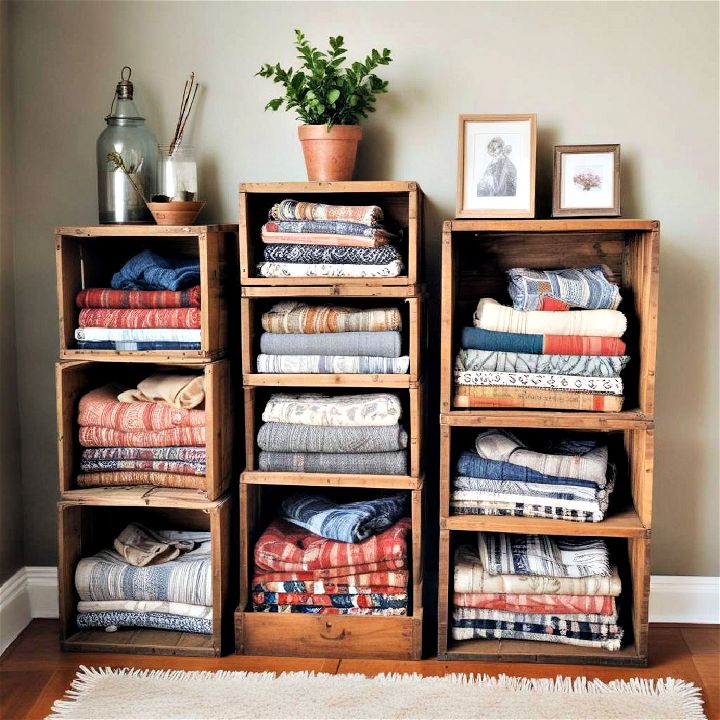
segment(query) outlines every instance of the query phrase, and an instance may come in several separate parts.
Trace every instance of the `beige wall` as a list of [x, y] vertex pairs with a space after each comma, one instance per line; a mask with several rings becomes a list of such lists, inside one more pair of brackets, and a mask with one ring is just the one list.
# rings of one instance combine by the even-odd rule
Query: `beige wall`
[[[316, 41], [341, 32], [355, 55], [374, 46], [391, 47], [395, 60], [386, 73], [392, 93], [380, 100], [361, 147], [360, 172], [363, 179], [417, 179], [427, 194], [427, 276], [437, 299], [440, 221], [454, 214], [457, 114], [465, 112], [537, 112], [539, 127], [539, 202], [548, 203], [552, 144], [621, 142], [625, 215], [658, 218], [663, 222], [660, 339], [658, 371], [657, 463], [653, 568], [654, 573], [718, 575], [718, 310], [718, 6], [714, 3], [542, 3], [389, 3], [287, 3], [23, 2], [13, 6], [14, 124], [17, 156], [15, 221], [17, 349], [22, 430], [27, 563], [45, 564], [55, 558], [53, 511], [55, 488], [53, 361], [57, 350], [52, 229], [58, 223], [90, 223], [96, 219], [94, 146], [122, 64], [133, 65], [138, 104], [159, 136], [169, 140], [183, 78], [194, 69], [204, 87], [191, 130], [201, 158], [201, 184], [214, 220], [234, 221], [238, 181], [303, 179], [303, 166], [292, 115], [262, 113], [273, 86], [253, 75], [262, 61], [292, 62], [291, 32], [299, 26]], [[432, 394], [430, 418], [436, 417], [437, 396]]]

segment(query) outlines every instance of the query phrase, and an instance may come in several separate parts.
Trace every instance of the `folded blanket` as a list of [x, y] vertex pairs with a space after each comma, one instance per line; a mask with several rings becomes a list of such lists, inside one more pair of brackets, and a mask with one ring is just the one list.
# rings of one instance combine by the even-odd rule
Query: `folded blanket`
[[[555, 483], [541, 483], [472, 477], [456, 476], [453, 481], [453, 488], [457, 490], [469, 490], [489, 492], [509, 492], [517, 494], [535, 495], [547, 498], [574, 500], [597, 501], [606, 500], [610, 492], [610, 487], [601, 488], [593, 483], [580, 486]], [[610, 465], [608, 475], [611, 475], [610, 468], [613, 468], [612, 478], [614, 484], [614, 466]]]
[[200, 263], [198, 257], [187, 257], [165, 258], [158, 255], [150, 250], [145, 250], [130, 259], [112, 278], [111, 285], [113, 289], [166, 290], [178, 291], [198, 284], [200, 280]]
[[383, 210], [377, 206], [357, 206], [335, 205], [286, 199], [272, 206], [268, 216], [272, 220], [304, 220], [327, 221], [342, 221], [374, 227], [383, 221]]
[[397, 609], [391, 608], [382, 609], [372, 608], [340, 608], [320, 606], [298, 605], [253, 605], [253, 612], [293, 613], [300, 614], [333, 615], [376, 616], [400, 616], [408, 614], [406, 608], [401, 608]]
[[307, 393], [298, 395], [284, 394], [273, 394], [268, 401], [262, 415], [263, 422], [278, 422], [335, 427], [378, 426], [396, 425], [400, 420], [402, 409], [398, 396], [390, 393], [376, 393], [360, 395], [341, 395], [333, 396]]
[[616, 567], [610, 568], [610, 574], [606, 576], [566, 577], [531, 575], [491, 575], [484, 567], [478, 553], [478, 549], [464, 544], [457, 549], [454, 560], [454, 592], [530, 594], [619, 596], [621, 589], [621, 583]]
[[407, 505], [405, 496], [400, 494], [363, 501], [341, 504], [333, 502], [324, 496], [297, 493], [287, 498], [281, 503], [280, 514], [281, 518], [324, 538], [346, 543], [358, 543], [382, 531], [396, 523], [403, 516]]
[[78, 601], [77, 606], [77, 611], [82, 613], [89, 612], [122, 611], [137, 613], [159, 613], [207, 619], [212, 620], [212, 607], [208, 606], [162, 601], [113, 600], [115, 601]]
[[537, 270], [522, 268], [515, 268], [507, 271], [509, 283], [508, 291], [513, 301], [513, 306], [516, 310], [529, 311], [540, 310], [541, 300], [547, 297], [561, 302], [569, 307], [585, 309], [617, 309], [621, 301], [619, 287], [607, 279], [604, 270], [610, 273], [609, 269], [599, 265], [583, 269]]
[[354, 332], [309, 334], [261, 333], [260, 346], [261, 353], [272, 355], [336, 355], [385, 357], [396, 358], [400, 356], [402, 343], [401, 333], [397, 331], [383, 331], [379, 332]]
[[381, 243], [394, 236], [382, 227], [372, 227], [365, 224], [340, 220], [270, 220], [262, 228], [264, 240], [266, 235], [270, 236], [274, 233], [282, 234], [305, 235], [309, 234], [338, 235], [357, 238], [371, 238]]
[[629, 356], [554, 355], [461, 349], [456, 358], [455, 371], [513, 372], [520, 373], [540, 373], [579, 376], [610, 377], [618, 377], [629, 361]]
[[[303, 232], [305, 233], [273, 231], [267, 229], [268, 224], [261, 229], [261, 240], [267, 244], [282, 244], [289, 245], [293, 244], [329, 246], [375, 248], [383, 246], [388, 242], [389, 237], [385, 234], [370, 236]], [[373, 230], [371, 227], [366, 229]]]
[[130, 523], [118, 534], [113, 543], [113, 549], [128, 563], [137, 567], [142, 567], [170, 562], [193, 549], [202, 542], [210, 541], [210, 534], [206, 532], [163, 530], [154, 530], [137, 523]]
[[90, 557], [82, 558], [78, 563], [75, 574], [75, 584], [80, 600], [155, 600], [212, 606], [211, 544], [209, 540], [172, 561], [157, 566], [135, 567], [129, 564], [114, 550], [103, 550]]
[[539, 495], [523, 494], [507, 492], [486, 492], [474, 490], [452, 490], [451, 495], [451, 505], [456, 503], [461, 504], [473, 505], [481, 509], [486, 504], [491, 508], [496, 505], [511, 508], [529, 506], [539, 506], [551, 510], [583, 512], [598, 515], [598, 521], [602, 519], [604, 513], [607, 509], [608, 504], [607, 500], [597, 501], [574, 500], [550, 498]]
[[391, 527], [358, 543], [344, 543], [324, 538], [283, 520], [275, 520], [264, 532], [256, 543], [254, 556], [256, 567], [272, 571], [298, 572], [362, 565], [371, 563], [405, 561], [407, 554], [406, 536], [411, 526], [410, 518], [403, 518]]
[[261, 322], [264, 330], [273, 333], [325, 333], [399, 331], [403, 327], [399, 308], [378, 308], [366, 309], [346, 307], [322, 306], [311, 306], [305, 303], [291, 300], [275, 304], [270, 310], [262, 315]]
[[366, 247], [302, 244], [274, 244], [264, 246], [263, 258], [266, 263], [330, 264], [380, 266], [387, 265], [393, 262], [401, 262], [402, 257], [398, 249], [391, 245], [384, 245], [377, 247]]
[[452, 405], [459, 408], [486, 407], [568, 409], [578, 411], [617, 412], [621, 411], [624, 400], [623, 396], [585, 392], [570, 392], [546, 388], [495, 386], [457, 386]]
[[252, 592], [257, 593], [297, 593], [307, 595], [370, 595], [376, 593], [380, 593], [393, 595], [398, 594], [407, 586], [407, 576], [404, 583], [402, 579], [403, 573], [387, 573], [388, 576], [402, 576], [398, 579], [392, 581], [397, 585], [361, 585], [323, 581], [303, 581], [293, 580], [258, 583], [253, 585]]
[[483, 566], [490, 575], [537, 575], [547, 577], [575, 578], [593, 576], [609, 576], [611, 571], [608, 548], [604, 538], [569, 537], [528, 534], [496, 533], [479, 532], [477, 537], [479, 556]]
[[624, 356], [626, 349], [625, 343], [618, 338], [551, 334], [525, 334], [514, 332], [497, 332], [474, 327], [464, 327], [461, 336], [461, 344], [463, 348], [490, 351], [499, 351], [513, 353], [559, 355], [608, 356]]
[[80, 327], [130, 328], [134, 329], [145, 328], [201, 328], [201, 316], [199, 308], [126, 309], [89, 308], [80, 310], [78, 323]]
[[545, 440], [539, 451], [531, 450], [509, 431], [492, 429], [479, 433], [475, 442], [475, 450], [481, 458], [511, 463], [532, 469], [542, 474], [559, 477], [584, 479], [599, 485], [605, 485], [608, 469], [608, 446], [594, 439], [549, 438]]
[[409, 370], [410, 360], [409, 356], [391, 357], [335, 355], [283, 355], [261, 354], [256, 359], [257, 373], [273, 373], [290, 374], [294, 373], [331, 374], [406, 374]]
[[110, 428], [95, 426], [79, 427], [79, 442], [82, 447], [136, 447], [140, 448], [151, 447], [186, 446], [205, 446], [206, 442], [205, 427], [176, 427], [165, 430], [124, 432]]
[[286, 453], [261, 451], [258, 457], [259, 470], [269, 472], [297, 472], [339, 474], [400, 475], [407, 475], [407, 456], [405, 450], [393, 452], [350, 453], [323, 453], [313, 452], [309, 453], [291, 452]]
[[590, 613], [607, 616], [617, 615], [615, 600], [613, 596], [534, 594], [469, 593], [454, 592], [453, 597], [453, 604], [457, 607], [482, 608], [520, 613], [569, 614]]
[[474, 326], [490, 331], [547, 335], [621, 337], [626, 330], [627, 322], [622, 312], [615, 310], [588, 310], [563, 312], [531, 311], [525, 312], [501, 305], [495, 299], [483, 298], [479, 302], [474, 315]]
[[81, 612], [77, 614], [76, 621], [78, 628], [135, 627], [177, 631], [211, 635], [213, 631], [212, 619], [201, 618], [171, 614], [148, 612], [104, 611], [99, 612]]
[[206, 458], [206, 447], [178, 447], [109, 447], [87, 448], [82, 451], [81, 462], [116, 460], [161, 461], [186, 463], [191, 464], [205, 464]]
[[207, 488], [205, 475], [195, 475], [184, 473], [165, 471], [131, 470], [121, 470], [115, 471], [104, 470], [93, 472], [82, 472], [76, 476], [77, 487], [134, 486], [146, 486], [191, 489], [205, 492]]
[[375, 265], [367, 264], [348, 264], [328, 263], [314, 264], [282, 262], [264, 262], [258, 264], [257, 269], [260, 276], [270, 278], [297, 277], [350, 277], [354, 278], [375, 277], [398, 277], [404, 272], [404, 266], [401, 260], [396, 260], [386, 264]]
[[305, 572], [279, 573], [268, 572], [256, 573], [252, 581], [253, 591], [258, 592], [268, 591], [274, 592], [341, 593], [355, 594], [365, 592], [381, 591], [374, 588], [385, 588], [385, 592], [396, 592], [400, 589], [407, 587], [409, 577], [407, 571], [392, 571], [382, 570], [343, 576], [339, 576], [329, 579], [314, 577], [316, 571]]
[[307, 571], [297, 570], [283, 570], [274, 572], [255, 566], [254, 570], [255, 576], [260, 582], [269, 581], [293, 580], [314, 581], [322, 580], [339, 583], [350, 582], [356, 582], [358, 577], [366, 578], [377, 575], [387, 575], [391, 571], [404, 570], [407, 566], [407, 557], [401, 557], [396, 559], [385, 560], [334, 567], [325, 567]]
[[124, 328], [84, 327], [75, 329], [75, 339], [79, 341], [99, 342], [132, 343], [162, 342], [201, 343], [201, 329], [151, 328], [132, 329]]
[[205, 410], [188, 410], [173, 406], [166, 402], [121, 402], [116, 399], [123, 390], [123, 386], [116, 384], [108, 384], [87, 393], [81, 397], [78, 406], [78, 416], [77, 421], [80, 426], [94, 426], [113, 429], [125, 432], [152, 430], [164, 430], [180, 427], [193, 427], [197, 428], [205, 426]]
[[205, 402], [205, 380], [203, 374], [155, 373], [138, 383], [137, 389], [129, 389], [119, 395], [118, 400], [125, 403], [137, 401], [148, 403], [164, 402], [178, 408], [191, 409], [200, 407]]
[[186, 290], [174, 291], [153, 290], [149, 291], [137, 290], [116, 290], [108, 288], [89, 288], [79, 291], [76, 297], [76, 305], [80, 308], [163, 308], [200, 307], [201, 299], [201, 289], [199, 284]]
[[545, 389], [553, 389], [558, 391], [618, 395], [623, 395], [623, 384], [620, 378], [531, 373], [473, 371], [461, 371], [455, 370], [454, 376], [456, 384], [460, 386], [471, 386], [479, 387], [492, 386], [523, 387]]
[[195, 343], [191, 342], [175, 342], [153, 341], [144, 342], [100, 341], [95, 342], [79, 340], [77, 343], [77, 348], [87, 350], [111, 350], [120, 352], [133, 351], [153, 351], [200, 350], [201, 346], [200, 342]]
[[460, 515], [492, 516], [515, 517], [530, 517], [579, 522], [600, 522], [604, 520], [605, 514], [601, 509], [593, 512], [571, 509], [559, 506], [530, 504], [524, 502], [516, 503], [507, 503], [483, 501], [481, 505], [476, 502], [456, 501], [452, 500], [450, 504], [452, 515]]
[[97, 460], [81, 459], [80, 466], [80, 473], [95, 473], [114, 472], [135, 471], [204, 476], [206, 472], [206, 462], [190, 463], [178, 461], [156, 460], [126, 459], [127, 460], [115, 459]]
[[360, 607], [371, 608], [407, 608], [408, 598], [407, 593], [385, 594], [380, 593], [364, 594], [325, 594], [282, 593], [264, 592], [255, 592], [253, 596], [253, 604], [258, 605], [299, 605], [342, 608]]
[[599, 624], [616, 624], [618, 620], [617, 613], [606, 615], [591, 613], [568, 613], [564, 614], [552, 613], [543, 613], [517, 612], [467, 607], [455, 607], [453, 611], [453, 620], [486, 620], [508, 622], [522, 622], [530, 624], [551, 626], [555, 620], [567, 620]]
[[299, 452], [310, 453], [381, 453], [401, 450], [407, 448], [408, 434], [399, 424], [383, 426], [329, 427], [288, 423], [269, 422], [262, 425], [258, 431], [257, 442], [261, 450], [285, 453]]

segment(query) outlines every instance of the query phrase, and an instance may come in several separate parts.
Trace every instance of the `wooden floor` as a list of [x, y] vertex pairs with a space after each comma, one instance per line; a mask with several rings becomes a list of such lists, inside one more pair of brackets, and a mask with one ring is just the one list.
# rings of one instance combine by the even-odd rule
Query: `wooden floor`
[[415, 662], [321, 659], [310, 659], [228, 656], [218, 659], [170, 657], [153, 657], [132, 655], [63, 653], [59, 651], [56, 620], [35, 620], [0, 659], [0, 719], [46, 718], [54, 700], [61, 697], [70, 684], [79, 665], [168, 669], [277, 671], [310, 670], [331, 673], [361, 672], [370, 675], [382, 672], [417, 672], [427, 675], [437, 675], [453, 672], [523, 675], [528, 677], [583, 676], [605, 680], [634, 677], [657, 678], [671, 676], [691, 681], [703, 688], [707, 716], [712, 720], [720, 719], [720, 626], [676, 625], [652, 625], [650, 633], [650, 667], [631, 669], [589, 666], [446, 662], [429, 659]]

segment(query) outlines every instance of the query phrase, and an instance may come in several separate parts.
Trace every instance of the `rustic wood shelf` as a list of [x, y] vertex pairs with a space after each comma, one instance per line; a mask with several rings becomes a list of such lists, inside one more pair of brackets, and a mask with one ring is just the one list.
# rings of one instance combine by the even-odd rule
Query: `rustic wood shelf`
[[649, 418], [638, 410], [626, 410], [616, 413], [604, 413], [566, 410], [549, 411], [519, 409], [515, 410], [489, 409], [488, 410], [454, 410], [440, 415], [440, 425], [475, 427], [505, 427], [548, 428], [595, 431], [610, 430], [620, 430], [638, 428], [653, 428], [655, 419]]
[[390, 475], [347, 474], [280, 472], [246, 471], [241, 474], [241, 483], [257, 485], [306, 486], [325, 487], [346, 487], [388, 489], [421, 489], [423, 484], [423, 477]]

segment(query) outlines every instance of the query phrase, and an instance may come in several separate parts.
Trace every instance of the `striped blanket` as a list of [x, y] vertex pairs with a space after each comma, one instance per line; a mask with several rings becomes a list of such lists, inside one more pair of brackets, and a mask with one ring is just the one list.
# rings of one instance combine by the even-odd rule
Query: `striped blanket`
[[393, 357], [330, 355], [283, 355], [261, 354], [256, 359], [257, 373], [270, 373], [355, 374], [404, 374], [408, 372], [410, 363], [410, 356]]
[[406, 608], [401, 608], [397, 609], [393, 608], [380, 609], [376, 608], [341, 608], [322, 606], [298, 605], [253, 605], [253, 611], [258, 612], [287, 613], [303, 614], [326, 615], [374, 616], [400, 616], [408, 614]]
[[201, 301], [201, 289], [199, 284], [186, 290], [177, 291], [155, 290], [146, 291], [142, 290], [118, 290], [107, 288], [89, 288], [79, 291], [76, 297], [76, 305], [80, 308], [121, 308], [134, 309], [169, 308], [199, 308]]
[[194, 463], [189, 463], [178, 461], [130, 459], [123, 460], [119, 459], [95, 460], [81, 459], [80, 466], [81, 473], [98, 473], [114, 471], [146, 471], [162, 473], [176, 473], [186, 475], [206, 475], [206, 462]]
[[269, 223], [261, 228], [261, 238], [264, 243], [269, 244], [302, 245], [306, 246], [310, 245], [367, 248], [376, 248], [384, 246], [390, 238], [384, 234], [378, 234], [374, 236], [351, 235], [307, 232], [303, 233], [274, 231], [267, 230]]
[[374, 239], [381, 244], [394, 236], [382, 227], [372, 227], [365, 224], [340, 220], [270, 220], [263, 227], [263, 240], [267, 236], [270, 242], [273, 233], [299, 235], [315, 234], [328, 235], [338, 235], [350, 238], [367, 238]]
[[264, 330], [273, 333], [327, 333], [397, 331], [402, 329], [402, 321], [400, 311], [396, 308], [373, 308], [367, 309], [346, 307], [322, 306], [313, 306], [295, 301], [287, 301], [276, 304], [267, 312], [262, 315], [261, 322]]
[[529, 595], [517, 594], [485, 593], [464, 593], [454, 592], [453, 597], [453, 604], [457, 607], [480, 608], [518, 613], [571, 614], [593, 613], [600, 615], [616, 615], [616, 607], [615, 598], [610, 596], [533, 594]]
[[491, 609], [464, 607], [456, 607], [453, 611], [453, 620], [486, 620], [508, 622], [523, 622], [536, 625], [552, 625], [554, 620], [572, 620], [602, 624], [616, 624], [618, 620], [617, 613], [606, 615], [594, 613], [579, 613], [575, 612], [565, 613], [536, 613], [524, 612], [520, 613], [509, 611]]
[[102, 350], [109, 350], [121, 352], [132, 351], [162, 351], [201, 350], [201, 343], [185, 342], [143, 341], [145, 342], [119, 341], [93, 341], [77, 340], [77, 349], [101, 351]]
[[261, 451], [258, 456], [258, 466], [261, 471], [274, 472], [298, 472], [336, 474], [399, 475], [407, 475], [407, 454], [405, 450], [393, 452], [354, 453], [309, 453], [291, 452], [285, 453]]
[[196, 329], [201, 327], [201, 317], [200, 308], [181, 308], [137, 309], [89, 308], [80, 310], [78, 323], [80, 327], [127, 328], [135, 329], [146, 328], [163, 328]]
[[205, 464], [206, 458], [206, 449], [202, 447], [139, 447], [135, 448], [123, 447], [112, 447], [88, 448], [83, 450], [81, 456], [81, 462], [117, 460], [132, 460], [176, 462], [192, 464]]
[[281, 452], [330, 453], [377, 453], [401, 450], [407, 448], [408, 438], [407, 432], [398, 424], [383, 426], [329, 427], [291, 423], [270, 422], [261, 425], [257, 437], [257, 443], [261, 450]]
[[372, 576], [382, 577], [392, 571], [404, 570], [407, 566], [407, 558], [403, 557], [398, 559], [386, 560], [333, 567], [325, 567], [312, 570], [280, 570], [276, 572], [255, 566], [255, 577], [258, 582], [298, 580], [307, 581], [331, 581], [337, 583], [355, 583], [359, 582], [358, 578], [363, 578], [364, 583]]
[[383, 570], [329, 578], [317, 578], [311, 577], [315, 572], [306, 572], [274, 573], [270, 572], [256, 573], [252, 583], [254, 592], [297, 592], [323, 594], [334, 593], [360, 594], [373, 591], [380, 592], [397, 593], [398, 589], [407, 587], [409, 576], [406, 570], [392, 571]]
[[152, 447], [193, 446], [205, 446], [206, 442], [205, 427], [174, 427], [170, 429], [124, 432], [111, 428], [96, 426], [81, 426], [78, 433], [80, 445], [84, 447], [135, 447], [139, 448]]
[[105, 470], [97, 472], [85, 472], [77, 475], [76, 480], [78, 487], [143, 486], [166, 487], [170, 488], [191, 489], [205, 492], [207, 488], [206, 475], [198, 475], [175, 472], [165, 472], [135, 469], [136, 470]]
[[377, 206], [359, 206], [335, 205], [286, 199], [272, 206], [269, 213], [269, 219], [278, 221], [289, 220], [342, 221], [371, 227], [375, 227], [383, 221], [383, 210]]
[[397, 358], [401, 355], [402, 339], [399, 331], [379, 331], [373, 332], [322, 333], [312, 334], [261, 333], [260, 346], [261, 353], [272, 355], [333, 355], [366, 356]]

